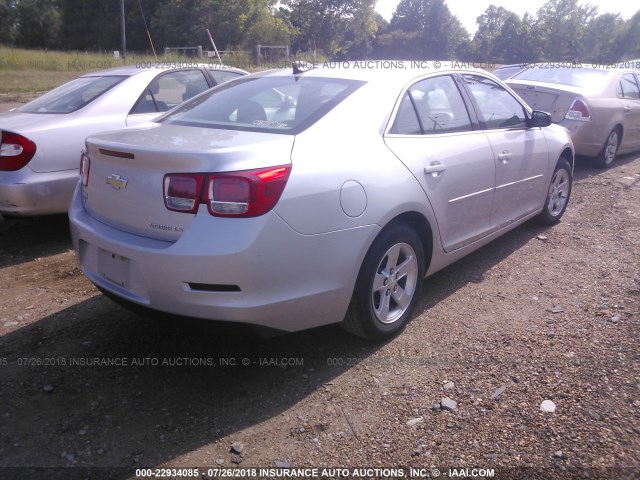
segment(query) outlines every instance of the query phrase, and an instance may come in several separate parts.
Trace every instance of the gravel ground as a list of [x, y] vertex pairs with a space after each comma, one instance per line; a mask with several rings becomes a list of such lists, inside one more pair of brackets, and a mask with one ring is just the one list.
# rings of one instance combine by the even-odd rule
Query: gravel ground
[[[215, 323], [138, 317], [104, 298], [78, 271], [70, 243], [66, 217], [0, 221], [0, 478], [136, 478], [136, 468], [200, 468], [200, 473], [217, 468], [285, 467], [300, 468], [425, 468], [424, 477], [437, 467], [443, 476], [460, 476], [472, 468], [495, 469], [494, 478], [598, 478], [615, 479], [640, 478], [640, 357], [638, 348], [640, 301], [640, 156], [623, 156], [610, 171], [594, 170], [587, 161], [578, 164], [571, 203], [560, 225], [546, 229], [528, 223], [427, 280], [412, 322], [400, 336], [386, 344], [373, 344], [351, 337], [335, 326], [264, 339], [248, 328]], [[543, 404], [556, 409], [552, 412], [540, 411]], [[368, 471], [375, 477], [390, 472]], [[336, 478], [341, 472], [324, 472]]]

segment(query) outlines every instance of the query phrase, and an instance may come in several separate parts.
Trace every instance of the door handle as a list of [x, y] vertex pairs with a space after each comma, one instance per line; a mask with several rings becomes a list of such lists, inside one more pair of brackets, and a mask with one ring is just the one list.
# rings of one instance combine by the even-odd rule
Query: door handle
[[631, 107], [627, 106], [624, 106], [623, 109], [625, 113], [630, 113], [631, 111]]
[[502, 152], [502, 153], [498, 155], [498, 159], [504, 164], [506, 164], [511, 160], [512, 156], [511, 152], [505, 151]]
[[435, 161], [430, 164], [430, 166], [424, 167], [424, 173], [426, 174], [430, 174], [434, 177], [436, 177], [446, 170], [447, 166], [442, 164], [439, 162]]

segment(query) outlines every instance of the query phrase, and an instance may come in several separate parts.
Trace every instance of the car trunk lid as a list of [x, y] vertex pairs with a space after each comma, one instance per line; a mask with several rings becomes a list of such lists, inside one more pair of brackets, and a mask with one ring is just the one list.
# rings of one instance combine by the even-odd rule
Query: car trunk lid
[[564, 119], [574, 99], [578, 96], [582, 96], [584, 90], [580, 87], [562, 85], [562, 88], [558, 88], [548, 83], [530, 81], [525, 83], [521, 83], [517, 81], [509, 81], [508, 84], [532, 109], [546, 112], [550, 114], [554, 123], [559, 123]]
[[[289, 135], [213, 129], [169, 125], [163, 126], [155, 125], [149, 128], [123, 131], [91, 137], [86, 141], [90, 160], [88, 183], [83, 189], [84, 208], [96, 219], [119, 229], [136, 234], [169, 241], [176, 241], [194, 220], [195, 214], [172, 211], [165, 206], [163, 181], [166, 174], [218, 173], [238, 171], [289, 164], [294, 137]], [[201, 205], [198, 214], [209, 215], [205, 206]]]

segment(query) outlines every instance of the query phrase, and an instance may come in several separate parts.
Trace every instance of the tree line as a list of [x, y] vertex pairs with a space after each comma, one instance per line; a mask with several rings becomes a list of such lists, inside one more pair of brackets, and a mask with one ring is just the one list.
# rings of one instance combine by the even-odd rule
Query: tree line
[[[125, 0], [127, 49], [139, 52], [151, 51], [149, 35], [159, 51], [166, 47], [209, 45], [206, 29], [210, 29], [220, 50], [253, 50], [256, 45], [289, 45], [292, 53], [316, 51], [330, 59], [458, 59], [468, 61], [507, 63], [550, 61], [577, 61], [610, 62], [640, 57], [640, 10], [627, 21], [617, 14], [599, 14], [596, 7], [573, 0], [549, 0], [533, 15], [526, 14], [522, 17], [502, 7], [490, 6], [477, 19], [477, 32], [472, 36], [449, 9], [445, 0], [401, 0], [389, 22], [374, 11], [376, 0]], [[120, 0], [0, 0], [0, 44], [26, 48], [111, 51], [120, 49]]]

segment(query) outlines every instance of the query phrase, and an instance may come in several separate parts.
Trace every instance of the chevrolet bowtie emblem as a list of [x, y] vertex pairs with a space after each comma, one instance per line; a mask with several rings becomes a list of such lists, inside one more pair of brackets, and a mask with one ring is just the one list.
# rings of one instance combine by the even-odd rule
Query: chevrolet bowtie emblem
[[128, 181], [123, 179], [118, 175], [117, 174], [113, 174], [109, 176], [108, 175], [106, 182], [109, 185], [113, 188], [118, 190], [126, 188]]

